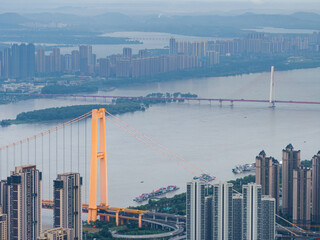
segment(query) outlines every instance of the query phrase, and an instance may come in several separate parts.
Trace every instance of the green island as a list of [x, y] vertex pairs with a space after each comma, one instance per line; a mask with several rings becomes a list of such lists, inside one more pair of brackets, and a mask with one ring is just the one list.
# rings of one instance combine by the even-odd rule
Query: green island
[[151, 99], [156, 97], [161, 98], [167, 97], [168, 98], [189, 97], [196, 98], [197, 96], [196, 94], [175, 92], [177, 93], [170, 94], [172, 93], [152, 93], [147, 95], [146, 97], [151, 97], [148, 99], [117, 99], [111, 104], [77, 105], [61, 107], [43, 109], [26, 112], [19, 113], [16, 117], [16, 119], [10, 119], [2, 120], [0, 123], [1, 126], [7, 126], [12, 124], [16, 124], [33, 123], [47, 121], [72, 119], [80, 116], [89, 112], [93, 109], [105, 108], [109, 113], [114, 114], [121, 114], [139, 111], [144, 111], [152, 105], [156, 104], [174, 102], [177, 100], [165, 99]]

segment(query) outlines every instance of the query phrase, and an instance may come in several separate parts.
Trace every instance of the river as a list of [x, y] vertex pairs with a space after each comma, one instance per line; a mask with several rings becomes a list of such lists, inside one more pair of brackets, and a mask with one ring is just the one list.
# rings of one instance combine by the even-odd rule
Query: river
[[[155, 105], [145, 111], [120, 115], [121, 119], [181, 156], [188, 161], [212, 174], [222, 181], [237, 178], [231, 171], [234, 165], [254, 162], [257, 154], [263, 149], [270, 155], [281, 161], [282, 149], [289, 143], [301, 151], [302, 160], [309, 159], [320, 150], [320, 105], [301, 105], [279, 104], [273, 109], [264, 103], [235, 103], [232, 108], [228, 102], [221, 106], [217, 103], [175, 103]], [[180, 187], [179, 193], [185, 191], [186, 182], [192, 180], [193, 174], [143, 144], [111, 123], [107, 121], [107, 141], [108, 163], [109, 197], [111, 206], [123, 207], [134, 205], [133, 198], [145, 192], [150, 192], [164, 186], [175, 185]], [[111, 92], [100, 92], [98, 94], [140, 96], [153, 92], [187, 92], [196, 93], [200, 97], [225, 98], [268, 99], [270, 73], [256, 73], [253, 74], [225, 77], [182, 80], [148, 84], [143, 86], [135, 86], [117, 89]], [[295, 100], [320, 101], [320, 68], [275, 72], [276, 100]], [[29, 154], [25, 145], [22, 150], [22, 164], [37, 162], [39, 170], [44, 170], [43, 179], [43, 198], [52, 197], [52, 182], [56, 175], [56, 165], [59, 173], [63, 171], [62, 155], [55, 156], [55, 133], [51, 133], [50, 139], [52, 146], [49, 151], [48, 146], [49, 136], [45, 137], [46, 150], [41, 158], [40, 139], [37, 143], [38, 148], [31, 142]], [[77, 142], [78, 126], [80, 131], [85, 128], [85, 121], [66, 129], [66, 136], [74, 134], [73, 142], [66, 142], [66, 159], [73, 159], [73, 167], [68, 162], [64, 171], [77, 170], [79, 159], [81, 176], [88, 178], [89, 172], [90, 120], [88, 120], [87, 136], [82, 131]], [[14, 118], [19, 112], [50, 107], [90, 103], [88, 101], [69, 99], [35, 99], [0, 106], [0, 119]], [[0, 145], [2, 146], [32, 135], [55, 126], [61, 122], [16, 125], [0, 128]], [[9, 150], [9, 161], [8, 170], [13, 170], [14, 160], [17, 166], [21, 159], [21, 150], [18, 146], [13, 160], [13, 150]], [[7, 176], [6, 153], [2, 151], [0, 176], [3, 180]], [[84, 202], [88, 202], [88, 179], [84, 179], [83, 195]], [[44, 211], [44, 228], [48, 227], [52, 218], [48, 211]], [[61, 129], [58, 133], [58, 151], [62, 152], [62, 134]], [[78, 143], [81, 149], [77, 150]]]

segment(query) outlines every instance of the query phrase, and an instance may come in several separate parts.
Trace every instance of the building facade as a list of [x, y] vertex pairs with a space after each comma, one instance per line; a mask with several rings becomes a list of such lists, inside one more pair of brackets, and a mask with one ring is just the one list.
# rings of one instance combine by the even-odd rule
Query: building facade
[[233, 207], [232, 196], [233, 192], [232, 187], [233, 189], [233, 184], [229, 183], [221, 183], [213, 185], [213, 191], [212, 214], [212, 235], [213, 239], [220, 240], [233, 240]]
[[262, 150], [256, 158], [256, 184], [257, 184], [262, 186], [262, 195], [268, 195], [275, 199], [276, 201], [276, 211], [278, 212], [279, 207], [280, 177], [280, 165], [278, 161], [271, 157], [266, 157], [266, 153]]
[[42, 216], [41, 211], [42, 207], [41, 192], [41, 188], [42, 174], [37, 170], [35, 165], [26, 165], [24, 166], [16, 167], [15, 171], [11, 172], [11, 176], [7, 178], [8, 192], [8, 239], [13, 240], [36, 240], [39, 235], [40, 235], [42, 226]]
[[267, 240], [274, 240], [275, 238], [276, 227], [275, 226], [276, 203], [275, 199], [269, 196], [262, 196], [262, 238], [260, 239]]
[[299, 151], [295, 151], [292, 145], [290, 144], [286, 146], [286, 147], [282, 152], [282, 212], [285, 216], [292, 217], [293, 209], [293, 171], [298, 169], [300, 165], [300, 149]]
[[293, 214], [292, 212], [293, 218], [293, 223], [306, 225], [310, 224], [311, 220], [311, 170], [308, 168], [300, 166], [298, 169], [293, 171]]
[[186, 198], [187, 216], [187, 228], [186, 226], [187, 234], [187, 240], [205, 240], [205, 183], [198, 181], [194, 181], [187, 183], [187, 194]]
[[242, 240], [242, 204], [243, 198], [242, 194], [237, 194], [233, 196], [233, 239], [236, 240]]
[[82, 219], [81, 215], [82, 211], [82, 179], [79, 173], [65, 173], [63, 174], [59, 174], [57, 178], [54, 182], [54, 228], [70, 228], [74, 230], [74, 240], [82, 240]]
[[205, 239], [212, 239], [212, 206], [213, 198], [211, 197], [205, 197]]
[[0, 211], [0, 240], [7, 240], [7, 216], [6, 214], [2, 214]]
[[317, 224], [320, 224], [320, 151], [313, 157], [312, 162], [312, 221]]

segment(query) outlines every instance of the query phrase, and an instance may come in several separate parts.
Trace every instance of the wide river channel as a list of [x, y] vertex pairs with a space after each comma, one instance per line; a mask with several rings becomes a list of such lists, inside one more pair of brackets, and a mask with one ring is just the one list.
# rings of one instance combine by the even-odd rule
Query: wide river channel
[[[171, 150], [193, 164], [217, 177], [218, 181], [223, 181], [237, 178], [231, 171], [236, 164], [253, 163], [259, 151], [263, 151], [281, 161], [282, 149], [291, 142], [295, 148], [301, 150], [302, 160], [309, 159], [320, 150], [320, 105], [277, 104], [275, 108], [271, 108], [265, 103], [235, 103], [233, 107], [227, 101], [221, 106], [217, 103], [194, 103], [182, 103], [160, 104], [152, 106], [144, 112], [129, 113], [118, 116], [119, 118]], [[181, 189], [176, 193], [185, 191], [186, 182], [192, 180], [192, 173], [150, 148], [108, 121], [107, 126], [107, 140], [109, 195], [110, 205], [120, 207], [135, 205], [133, 199], [143, 193], [152, 191], [170, 185], [177, 185]], [[7, 158], [6, 151], [1, 151], [0, 178], [4, 179], [15, 164], [37, 163], [38, 168], [43, 172], [43, 199], [52, 198], [52, 184], [57, 172], [70, 171], [78, 171], [78, 162], [80, 163], [79, 170], [84, 179], [83, 192], [83, 202], [88, 202], [90, 135], [90, 119], [65, 129], [66, 139], [72, 132], [73, 140], [66, 140], [63, 146], [63, 130], [44, 137], [44, 151], [41, 150], [41, 138], [35, 143], [31, 141], [29, 147], [25, 144], [9, 150]], [[225, 77], [182, 80], [177, 80], [118, 89], [108, 92], [101, 92], [97, 94], [132, 96], [141, 96], [154, 92], [192, 92], [200, 97], [254, 99], [269, 99], [270, 72], [253, 74]], [[275, 72], [275, 95], [278, 100], [320, 101], [320, 68]], [[0, 119], [14, 118], [20, 112], [59, 106], [86, 104], [91, 102], [78, 99], [36, 99], [0, 106]], [[34, 135], [63, 122], [52, 122], [15, 125], [0, 128], [0, 146]], [[44, 211], [44, 228], [50, 227], [52, 216], [50, 211]], [[198, 170], [180, 161], [194, 172], [200, 174]], [[68, 159], [65, 166], [62, 159]], [[9, 165], [5, 164], [8, 157]], [[63, 158], [62, 151], [66, 152]]]

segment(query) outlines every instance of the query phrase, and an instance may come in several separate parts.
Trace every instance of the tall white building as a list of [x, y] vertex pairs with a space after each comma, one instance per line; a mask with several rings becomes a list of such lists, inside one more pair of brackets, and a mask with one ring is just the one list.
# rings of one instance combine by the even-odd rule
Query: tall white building
[[232, 193], [233, 184], [229, 183], [221, 183], [213, 185], [213, 191], [212, 214], [212, 222], [213, 230], [212, 235], [213, 239], [218, 240], [233, 240], [233, 208]]
[[242, 193], [243, 194], [242, 211], [242, 240], [253, 240], [262, 239], [262, 212], [262, 205], [261, 201], [262, 195], [262, 189], [261, 185], [258, 185], [254, 183], [249, 183], [248, 185], [244, 185]]
[[205, 240], [205, 183], [200, 181], [193, 181], [188, 183], [187, 184], [187, 197], [186, 201], [187, 207], [187, 240]]

